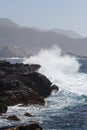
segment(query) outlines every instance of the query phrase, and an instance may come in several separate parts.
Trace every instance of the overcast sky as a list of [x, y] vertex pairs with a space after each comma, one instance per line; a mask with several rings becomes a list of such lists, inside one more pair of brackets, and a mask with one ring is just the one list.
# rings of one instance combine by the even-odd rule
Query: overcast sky
[[47, 28], [45, 29], [52, 28], [56, 28], [69, 29], [74, 30], [82, 34], [87, 36], [87, 0], [0, 0], [0, 17], [3, 18], [9, 18], [14, 21], [18, 24], [24, 26], [35, 26], [41, 28]]

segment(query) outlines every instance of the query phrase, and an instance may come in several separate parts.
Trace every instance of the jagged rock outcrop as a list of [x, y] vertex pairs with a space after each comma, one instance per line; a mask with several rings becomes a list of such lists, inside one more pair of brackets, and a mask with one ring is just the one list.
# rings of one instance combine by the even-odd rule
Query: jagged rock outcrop
[[[4, 106], [8, 106], [12, 105], [21, 104], [19, 103], [27, 105], [28, 104], [37, 104], [44, 105], [45, 103], [45, 102], [44, 98], [48, 97], [51, 94], [52, 88], [51, 86], [52, 84], [49, 79], [45, 78], [47, 77], [43, 75], [37, 72], [37, 71], [40, 67], [40, 65], [31, 65], [25, 64], [25, 65], [21, 63], [20, 64], [16, 63], [17, 64], [11, 64], [8, 62], [4, 61], [0, 61], [0, 103], [3, 103]], [[6, 112], [6, 107], [2, 112], [2, 107], [0, 104], [0, 109], [1, 113], [4, 112]]]

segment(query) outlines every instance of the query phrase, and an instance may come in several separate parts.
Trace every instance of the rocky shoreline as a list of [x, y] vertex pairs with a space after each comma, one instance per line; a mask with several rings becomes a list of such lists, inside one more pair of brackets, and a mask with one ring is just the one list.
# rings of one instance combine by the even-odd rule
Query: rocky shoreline
[[38, 122], [32, 122], [34, 123], [24, 124], [20, 126], [15, 126], [8, 128], [10, 127], [6, 128], [1, 128], [0, 130], [42, 130], [42, 128], [39, 124]]
[[[38, 70], [41, 66], [36, 64], [28, 65], [29, 64], [24, 64], [20, 63], [12, 64], [10, 62], [4, 61], [0, 61], [0, 115], [2, 115], [2, 113], [6, 113], [8, 106], [11, 106], [19, 104], [28, 105], [33, 105], [37, 104], [41, 105], [45, 105], [45, 97], [46, 99], [49, 95], [50, 97], [51, 92], [54, 90], [58, 91], [58, 87], [56, 85], [52, 85], [52, 82], [45, 76], [39, 73], [38, 74]], [[20, 130], [18, 127], [17, 130]], [[11, 129], [13, 130], [13, 128]], [[10, 128], [9, 130], [11, 130]], [[30, 125], [29, 126], [30, 128]]]

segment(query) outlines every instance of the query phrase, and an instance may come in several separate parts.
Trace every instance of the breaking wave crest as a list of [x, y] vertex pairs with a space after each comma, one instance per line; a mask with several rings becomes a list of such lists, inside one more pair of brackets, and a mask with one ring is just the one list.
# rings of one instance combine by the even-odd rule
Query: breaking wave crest
[[55, 46], [56, 47], [54, 47], [50, 49], [41, 49], [41, 51], [36, 55], [32, 56], [28, 59], [23, 62], [26, 63], [33, 64], [31, 63], [40, 64], [41, 66], [41, 70], [40, 68], [39, 72], [46, 75], [51, 81], [59, 86], [60, 91], [62, 91], [62, 90], [69, 93], [74, 93], [78, 95], [87, 95], [87, 75], [83, 73], [80, 73], [79, 71], [80, 65], [77, 60], [76, 57], [73, 57], [69, 55], [64, 55], [61, 53], [61, 49]]

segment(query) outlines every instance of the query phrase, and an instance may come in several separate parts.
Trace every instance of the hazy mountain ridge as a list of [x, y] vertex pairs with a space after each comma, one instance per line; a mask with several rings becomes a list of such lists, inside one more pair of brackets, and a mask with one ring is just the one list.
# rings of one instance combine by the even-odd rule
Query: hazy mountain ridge
[[57, 33], [58, 32], [51, 31], [47, 30], [49, 31], [43, 31], [37, 30], [33, 28], [25, 27], [27, 28], [22, 27], [16, 28], [18, 27], [6, 26], [0, 26], [0, 48], [8, 45], [15, 46], [19, 46], [17, 47], [22, 48], [28, 52], [33, 53], [37, 51], [41, 48], [48, 48], [54, 45], [58, 45], [65, 53], [70, 52], [77, 55], [83, 55], [87, 56], [87, 38], [76, 38], [78, 39], [71, 38], [65, 35]]
[[28, 57], [29, 55], [23, 50], [22, 49], [15, 46], [4, 46], [4, 47], [0, 49], [0, 57], [2, 58], [6, 58], [17, 57], [21, 58], [24, 57]]
[[11, 27], [17, 28], [20, 27], [20, 26], [11, 20], [7, 18], [0, 18], [0, 26]]
[[75, 31], [62, 29], [55, 28], [51, 30], [49, 31], [51, 31], [59, 33], [69, 37], [72, 38], [76, 39], [77, 38], [82, 38], [82, 36], [76, 32]]

